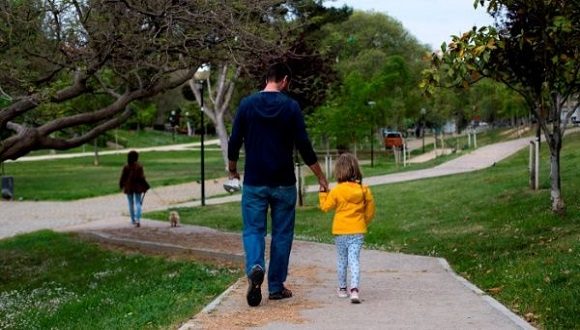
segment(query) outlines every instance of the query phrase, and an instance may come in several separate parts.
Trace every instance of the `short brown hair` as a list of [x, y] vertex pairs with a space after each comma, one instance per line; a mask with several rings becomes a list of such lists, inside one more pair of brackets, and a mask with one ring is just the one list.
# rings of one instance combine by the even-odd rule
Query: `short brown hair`
[[291, 81], [292, 75], [291, 69], [290, 68], [287, 64], [283, 63], [277, 63], [270, 66], [267, 73], [266, 80], [270, 82], [279, 82], [283, 80], [285, 76], [286, 77], [288, 82]]
[[335, 166], [335, 177], [339, 183], [344, 182], [355, 182], [362, 183], [362, 174], [358, 162], [357, 158], [353, 155], [349, 153], [343, 153], [337, 158]]

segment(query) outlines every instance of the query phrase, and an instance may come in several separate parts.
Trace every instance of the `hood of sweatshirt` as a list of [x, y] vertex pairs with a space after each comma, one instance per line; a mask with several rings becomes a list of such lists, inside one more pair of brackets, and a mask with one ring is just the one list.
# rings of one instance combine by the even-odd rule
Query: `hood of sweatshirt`
[[340, 194], [336, 194], [347, 201], [347, 202], [356, 204], [364, 202], [364, 189], [362, 185], [357, 183], [351, 182], [344, 182], [338, 184], [335, 189], [337, 189]]
[[254, 95], [254, 114], [266, 118], [273, 118], [278, 116], [280, 112], [285, 111], [288, 104], [288, 99], [290, 98], [281, 92], [268, 92], [262, 91]]

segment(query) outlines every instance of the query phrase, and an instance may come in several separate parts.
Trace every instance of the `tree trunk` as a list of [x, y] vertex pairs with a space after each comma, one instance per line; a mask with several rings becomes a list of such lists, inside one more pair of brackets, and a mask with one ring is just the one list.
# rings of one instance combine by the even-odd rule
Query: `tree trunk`
[[227, 171], [228, 165], [228, 159], [227, 155], [228, 143], [228, 135], [224, 122], [223, 117], [223, 113], [218, 113], [216, 117], [216, 119], [217, 119], [215, 123], [216, 133], [218, 136], [221, 149], [222, 155], [224, 162], [224, 167]]
[[[227, 170], [228, 162], [227, 152], [228, 142], [228, 133], [224, 121], [224, 116], [227, 112], [231, 101], [236, 81], [241, 72], [240, 68], [234, 66], [232, 70], [234, 73], [232, 77], [228, 78], [228, 73], [230, 69], [230, 64], [224, 63], [218, 66], [218, 75], [215, 87], [212, 87], [209, 77], [207, 81], [209, 102], [204, 105], [205, 110], [204, 114], [208, 117], [214, 126], [219, 139], [225, 169]], [[190, 79], [189, 85], [199, 105], [200, 104], [201, 96], [199, 89], [195, 88], [195, 81]]]
[[94, 166], [98, 166], [100, 165], [99, 156], [97, 140], [95, 137], [94, 142], [94, 162], [93, 160]]
[[560, 129], [556, 128], [551, 136], [548, 142], [550, 149], [550, 157], [551, 167], [550, 171], [551, 183], [551, 195], [552, 211], [556, 213], [563, 213], [565, 210], [565, 204], [562, 196], [561, 189], [560, 164], [560, 155], [562, 144], [562, 135]]

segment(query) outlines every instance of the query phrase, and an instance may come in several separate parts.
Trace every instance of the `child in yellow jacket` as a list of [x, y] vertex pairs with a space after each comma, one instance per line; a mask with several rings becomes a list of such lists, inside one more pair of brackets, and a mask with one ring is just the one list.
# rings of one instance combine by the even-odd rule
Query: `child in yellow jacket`
[[359, 258], [364, 239], [364, 235], [367, 231], [367, 227], [375, 215], [375, 203], [370, 189], [362, 184], [362, 176], [357, 159], [352, 154], [344, 153], [337, 159], [335, 167], [335, 177], [339, 183], [330, 192], [322, 191], [319, 194], [320, 207], [322, 211], [327, 212], [332, 209], [336, 209], [332, 226], [332, 233], [335, 237], [337, 253], [338, 297], [345, 298], [349, 296], [347, 288], [347, 268], [350, 268], [351, 279], [350, 284], [350, 298], [352, 303], [360, 303], [359, 290], [359, 281], [360, 275]]

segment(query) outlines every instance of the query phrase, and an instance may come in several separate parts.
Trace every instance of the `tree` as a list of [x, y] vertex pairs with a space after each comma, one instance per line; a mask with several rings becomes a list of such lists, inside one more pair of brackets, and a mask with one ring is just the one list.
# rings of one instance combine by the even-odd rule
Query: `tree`
[[335, 138], [338, 145], [352, 145], [356, 148], [358, 142], [367, 137], [369, 131], [374, 131], [387, 123], [392, 127], [401, 127], [405, 107], [403, 101], [413, 87], [413, 80], [409, 73], [407, 62], [400, 56], [392, 56], [380, 60], [372, 75], [363, 75], [359, 70], [354, 70], [344, 78], [343, 83], [336, 95], [332, 95], [324, 106], [320, 107], [316, 113], [308, 121], [320, 127], [313, 133], [317, 134]]
[[[427, 51], [402, 26], [400, 22], [384, 14], [371, 12], [355, 12], [347, 21], [327, 25], [323, 29], [326, 36], [321, 43], [321, 52], [336, 60], [336, 69], [339, 73], [339, 84], [332, 88], [327, 101], [310, 119], [311, 126], [321, 125], [312, 133], [335, 139], [339, 145], [355, 144], [368, 136], [368, 132], [383, 127], [403, 128], [406, 124], [407, 118], [419, 111], [420, 92], [417, 87], [419, 74], [426, 65], [422, 58]], [[373, 107], [369, 106], [369, 101], [375, 102]]]
[[[560, 153], [562, 146], [562, 138], [571, 115], [579, 107], [580, 79], [580, 6], [578, 0], [569, 1], [561, 0], [476, 0], [474, 6], [486, 6], [487, 10], [496, 20], [495, 27], [474, 28], [460, 36], [454, 36], [448, 47], [444, 42], [442, 46], [442, 54], [434, 54], [432, 58], [433, 67], [425, 73], [424, 89], [428, 92], [433, 92], [436, 86], [443, 84], [466, 87], [486, 77], [503, 83], [523, 97], [530, 112], [538, 123], [549, 147], [551, 163], [551, 207], [554, 212], [564, 212], [565, 206], [561, 190], [560, 171]], [[563, 119], [563, 108], [568, 101], [573, 105], [571, 110]]]
[[[228, 56], [226, 60], [218, 61], [212, 61], [213, 73], [204, 83], [208, 86], [205, 101], [203, 114], [207, 116], [216, 129], [220, 144], [225, 168], [228, 163], [227, 152], [228, 136], [225, 119], [229, 118], [231, 105], [235, 95], [236, 87], [241, 80], [252, 89], [263, 84], [265, 80], [264, 73], [269, 65], [279, 61], [284, 61], [291, 67], [293, 74], [291, 96], [297, 100], [306, 112], [323, 101], [329, 84], [334, 80], [335, 76], [332, 66], [333, 59], [326, 57], [318, 52], [315, 46], [320, 37], [320, 30], [325, 24], [337, 22], [346, 19], [351, 13], [351, 9], [344, 7], [339, 9], [323, 7], [322, 1], [306, 0], [286, 1], [271, 18], [270, 22], [286, 26], [287, 31], [283, 37], [278, 40], [279, 46], [274, 48], [258, 57], [247, 52], [237, 52]], [[196, 81], [190, 79], [188, 83], [189, 90], [184, 92], [201, 106], [201, 95]], [[273, 30], [278, 25], [272, 24]]]
[[[125, 122], [132, 114], [132, 101], [148, 98], [181, 85], [191, 78], [199, 65], [239, 51], [258, 58], [261, 54], [279, 46], [277, 42], [286, 31], [284, 27], [265, 30], [273, 25], [269, 18], [276, 15], [279, 7], [285, 1], [259, 0], [250, 2], [238, 1], [226, 6], [220, 1], [156, 1], [98, 0], [90, 1], [68, 0], [10, 0], [0, 3], [0, 16], [3, 22], [0, 27], [0, 96], [7, 104], [0, 107], [0, 161], [17, 158], [33, 150], [42, 149], [66, 149], [80, 145]], [[67, 108], [71, 102], [98, 97], [106, 100], [105, 105], [84, 103], [70, 111], [64, 111], [55, 116], [41, 116], [52, 108]], [[66, 130], [84, 125], [89, 128], [81, 134], [69, 135]]]

